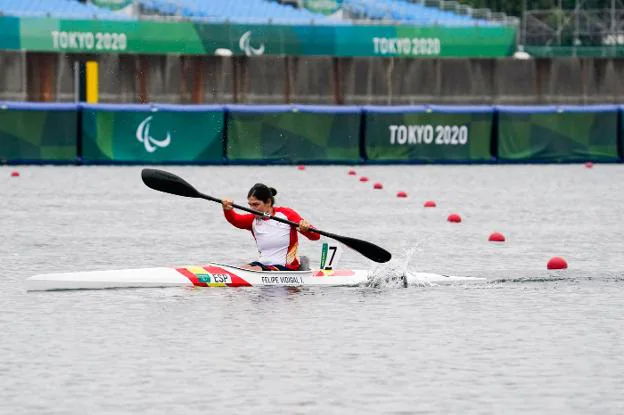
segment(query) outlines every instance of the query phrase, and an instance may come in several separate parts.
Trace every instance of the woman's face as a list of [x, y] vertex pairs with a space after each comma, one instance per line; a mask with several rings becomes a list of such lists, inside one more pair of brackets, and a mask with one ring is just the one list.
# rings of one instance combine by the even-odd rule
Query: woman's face
[[266, 202], [266, 203], [260, 200], [255, 198], [255, 196], [250, 196], [248, 199], [248, 203], [250, 207], [251, 208], [258, 211], [265, 213], [269, 213], [270, 214], [272, 210], [271, 201]]

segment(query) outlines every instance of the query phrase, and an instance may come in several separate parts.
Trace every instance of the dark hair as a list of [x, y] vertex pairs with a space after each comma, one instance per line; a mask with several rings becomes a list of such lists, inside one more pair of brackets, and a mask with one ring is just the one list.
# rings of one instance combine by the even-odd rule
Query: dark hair
[[271, 187], [266, 186], [266, 185], [261, 183], [257, 183], [248, 191], [248, 198], [252, 196], [261, 201], [267, 203], [270, 199], [271, 205], [275, 205], [275, 201], [274, 197], [277, 193], [277, 190]]

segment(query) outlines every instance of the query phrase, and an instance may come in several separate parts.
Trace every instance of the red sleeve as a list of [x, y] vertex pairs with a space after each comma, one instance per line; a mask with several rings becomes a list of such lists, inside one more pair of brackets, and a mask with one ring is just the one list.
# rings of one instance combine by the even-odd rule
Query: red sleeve
[[235, 209], [227, 210], [224, 209], [224, 215], [227, 221], [236, 227], [241, 229], [252, 230], [252, 226], [254, 218], [254, 214], [238, 214], [233, 210]]
[[[293, 222], [298, 223], [303, 219], [297, 212], [289, 208], [285, 207], [275, 207], [275, 212], [280, 212], [286, 215], [287, 219]], [[304, 236], [311, 240], [320, 240], [320, 234], [312, 231], [302, 232], [298, 231]]]

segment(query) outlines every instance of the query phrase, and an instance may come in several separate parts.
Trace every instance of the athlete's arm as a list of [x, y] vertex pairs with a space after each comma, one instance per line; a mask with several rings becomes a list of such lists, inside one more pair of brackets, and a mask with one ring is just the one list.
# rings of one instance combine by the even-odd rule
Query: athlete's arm
[[224, 215], [227, 221], [236, 227], [241, 229], [252, 230], [252, 226], [254, 218], [254, 214], [237, 214], [233, 209], [232, 205], [232, 201], [228, 199], [223, 199], [222, 203], [223, 207]]

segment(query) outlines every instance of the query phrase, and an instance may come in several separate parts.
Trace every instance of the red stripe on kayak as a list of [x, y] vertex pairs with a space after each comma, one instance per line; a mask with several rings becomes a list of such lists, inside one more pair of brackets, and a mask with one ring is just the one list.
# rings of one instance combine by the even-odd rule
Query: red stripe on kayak
[[177, 268], [176, 270], [186, 277], [192, 282], [194, 286], [198, 286], [207, 287], [207, 284], [204, 282], [200, 282], [195, 274], [194, 274], [187, 269], [185, 268]]
[[216, 266], [205, 266], [204, 269], [210, 273], [222, 274], [226, 274], [230, 276], [231, 283], [225, 283], [229, 287], [250, 287], [253, 285], [248, 282], [242, 278], [220, 267]]
[[248, 282], [240, 277], [237, 276], [230, 273], [232, 282], [225, 284], [231, 287], [250, 287], [253, 285]]

